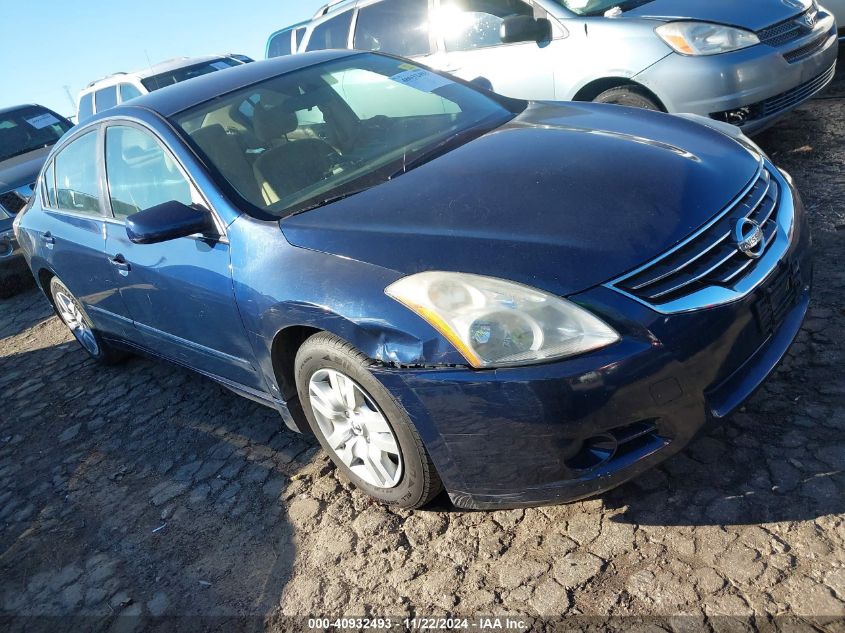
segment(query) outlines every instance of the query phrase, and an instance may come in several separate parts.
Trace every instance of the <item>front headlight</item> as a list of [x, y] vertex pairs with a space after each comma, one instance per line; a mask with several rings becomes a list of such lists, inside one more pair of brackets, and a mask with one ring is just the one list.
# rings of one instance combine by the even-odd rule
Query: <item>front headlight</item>
[[690, 56], [698, 56], [713, 55], [743, 49], [760, 43], [759, 38], [752, 32], [732, 27], [716, 24], [701, 22], [671, 22], [659, 26], [655, 30], [659, 37], [678, 53]]
[[478, 275], [447, 272], [425, 272], [406, 277], [390, 285], [385, 292], [427, 321], [455, 346], [473, 367], [482, 368], [522, 365], [571, 356], [604, 347], [619, 340], [619, 335], [611, 328], [589, 312], [569, 301], [521, 284]]

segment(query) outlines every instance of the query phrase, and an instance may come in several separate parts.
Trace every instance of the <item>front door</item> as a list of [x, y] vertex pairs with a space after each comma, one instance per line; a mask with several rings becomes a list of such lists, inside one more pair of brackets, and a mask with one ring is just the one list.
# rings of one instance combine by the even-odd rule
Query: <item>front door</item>
[[173, 156], [149, 130], [129, 123], [109, 125], [106, 129], [106, 161], [107, 200], [115, 217], [107, 226], [105, 250], [124, 301], [146, 347], [159, 354], [203, 372], [254, 388], [265, 389], [254, 366], [252, 354], [235, 301], [230, 266], [229, 245], [222, 230], [213, 235], [197, 235], [154, 244], [134, 244], [128, 238], [124, 224], [125, 217], [168, 201], [178, 201], [188, 205], [209, 206], [187, 177]]
[[503, 44], [500, 37], [500, 28], [505, 18], [513, 16], [535, 17], [537, 13], [546, 14], [523, 0], [439, 0], [439, 4], [433, 11], [431, 25], [434, 33], [443, 48], [441, 52], [425, 60], [426, 64], [469, 81], [482, 79], [488, 81], [494, 91], [510, 97], [535, 100], [555, 100], [555, 69], [562, 61], [560, 46], [565, 43], [566, 32], [553, 20], [552, 38], [547, 41]]

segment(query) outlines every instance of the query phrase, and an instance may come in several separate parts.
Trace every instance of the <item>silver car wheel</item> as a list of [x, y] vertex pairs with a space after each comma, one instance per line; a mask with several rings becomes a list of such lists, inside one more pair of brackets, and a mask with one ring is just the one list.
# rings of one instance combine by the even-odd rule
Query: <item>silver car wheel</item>
[[92, 329], [86, 324], [84, 316], [75, 299], [60, 291], [55, 293], [55, 299], [59, 315], [63, 321], [68, 327], [79, 342], [92, 356], [97, 356], [99, 352], [99, 348]]
[[395, 436], [386, 418], [363, 388], [349, 377], [333, 369], [319, 369], [309, 379], [309, 398], [316, 421], [325, 439], [340, 460], [357, 476], [370, 485], [386, 489], [395, 487], [401, 481], [403, 468], [401, 452]]

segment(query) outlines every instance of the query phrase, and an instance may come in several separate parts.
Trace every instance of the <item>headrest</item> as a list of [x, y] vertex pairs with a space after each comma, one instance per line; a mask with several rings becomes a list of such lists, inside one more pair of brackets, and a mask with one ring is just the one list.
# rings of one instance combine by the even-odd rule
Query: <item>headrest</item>
[[283, 105], [267, 106], [258, 105], [255, 109], [253, 120], [253, 126], [255, 134], [262, 142], [269, 143], [279, 140], [287, 134], [297, 129], [298, 125], [298, 120], [295, 112]]
[[213, 147], [219, 143], [225, 142], [226, 133], [221, 124], [213, 124], [212, 125], [201, 127], [190, 134], [191, 137], [202, 149], [207, 151], [209, 147]]

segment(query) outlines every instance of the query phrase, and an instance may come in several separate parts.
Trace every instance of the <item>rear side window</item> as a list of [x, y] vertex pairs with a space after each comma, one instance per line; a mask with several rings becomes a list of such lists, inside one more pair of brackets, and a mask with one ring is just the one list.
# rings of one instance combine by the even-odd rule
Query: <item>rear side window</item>
[[100, 216], [99, 193], [99, 184], [97, 164], [97, 131], [91, 131], [73, 141], [56, 156], [55, 163], [57, 206], [61, 209]]
[[47, 206], [52, 207], [56, 206], [55, 170], [53, 161], [52, 161], [45, 171], [43, 179], [44, 189], [46, 196], [46, 202]]
[[131, 99], [138, 97], [142, 95], [141, 91], [135, 86], [131, 84], [125, 83], [120, 83], [119, 86], [119, 91], [121, 103], [125, 102]]
[[428, 0], [385, 0], [382, 2], [361, 8], [358, 15], [354, 40], [354, 48], [361, 50], [380, 51], [408, 57], [430, 54], [431, 50], [428, 25]]
[[290, 55], [292, 51], [291, 48], [291, 31], [284, 31], [273, 36], [268, 45], [267, 57], [270, 58]]
[[94, 115], [93, 106], [93, 93], [87, 93], [80, 98], [78, 110], [78, 121], [81, 122]]
[[437, 32], [442, 36], [447, 51], [470, 50], [501, 45], [500, 29], [504, 18], [512, 16], [524, 16], [533, 17], [534, 11], [530, 5], [520, 0], [448, 0], [448, 2], [442, 2], [432, 21]]
[[301, 44], [306, 31], [306, 27], [300, 27], [294, 31], [294, 41], [295, 53]]
[[179, 201], [186, 205], [192, 204], [191, 186], [178, 167], [171, 154], [152, 136], [134, 127], [112, 126], [107, 129], [106, 142], [106, 162], [108, 189], [112, 210], [116, 218], [121, 219], [138, 212], [169, 201]]
[[346, 11], [346, 12], [330, 19], [315, 27], [312, 33], [307, 46], [307, 50], [343, 49], [348, 48], [348, 37], [351, 25], [352, 11]]
[[100, 112], [117, 105], [117, 99], [116, 86], [110, 86], [97, 91], [96, 90], [95, 97], [96, 112]]

